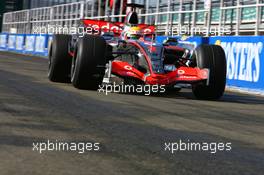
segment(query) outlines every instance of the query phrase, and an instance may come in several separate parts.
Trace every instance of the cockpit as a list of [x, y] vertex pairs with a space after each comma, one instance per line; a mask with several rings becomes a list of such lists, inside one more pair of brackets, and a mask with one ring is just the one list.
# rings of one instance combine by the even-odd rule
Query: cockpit
[[158, 73], [159, 74], [164, 73], [163, 60], [163, 46], [161, 45], [156, 44], [152, 44], [140, 43], [140, 44], [144, 49], [151, 59], [152, 68], [154, 72], [154, 73]]

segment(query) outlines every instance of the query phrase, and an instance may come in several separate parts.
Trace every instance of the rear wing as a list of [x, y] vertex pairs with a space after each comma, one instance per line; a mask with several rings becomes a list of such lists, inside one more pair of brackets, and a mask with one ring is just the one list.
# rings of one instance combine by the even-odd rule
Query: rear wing
[[[124, 30], [126, 25], [124, 24], [126, 23], [118, 22], [110, 22], [102, 20], [101, 20], [83, 19], [83, 23], [85, 27], [89, 27], [93, 29], [95, 32], [95, 34], [99, 34], [103, 32], [105, 33], [108, 32], [112, 32], [116, 35], [118, 35], [120, 36]], [[140, 28], [142, 34], [150, 34], [155, 33], [155, 26], [151, 25], [143, 24], [137, 24], [136, 26]]]

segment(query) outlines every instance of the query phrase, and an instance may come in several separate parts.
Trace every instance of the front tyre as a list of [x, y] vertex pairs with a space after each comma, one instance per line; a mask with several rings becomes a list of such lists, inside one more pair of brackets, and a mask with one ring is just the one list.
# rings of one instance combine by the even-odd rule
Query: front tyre
[[196, 49], [194, 53], [194, 57], [195, 57], [197, 63], [197, 67], [201, 68], [202, 69], [206, 68], [209, 69], [209, 85], [205, 82], [193, 85], [192, 88], [194, 95], [199, 99], [211, 100], [215, 100], [221, 98], [223, 95], [225, 90], [226, 82], [226, 58], [225, 53], [221, 46], [213, 45], [201, 45], [196, 48]]

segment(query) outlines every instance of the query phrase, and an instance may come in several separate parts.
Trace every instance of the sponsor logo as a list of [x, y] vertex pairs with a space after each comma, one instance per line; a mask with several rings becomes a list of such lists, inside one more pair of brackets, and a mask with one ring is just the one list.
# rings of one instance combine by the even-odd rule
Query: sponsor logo
[[132, 70], [132, 67], [130, 66], [125, 66], [123, 67], [127, 70]]
[[185, 74], [185, 71], [183, 70], [178, 70], [178, 74], [181, 75]]
[[[84, 24], [88, 27], [90, 27], [94, 29], [95, 31], [99, 32], [100, 30], [104, 32], [112, 32], [120, 34], [122, 33], [124, 27], [124, 23], [119, 22], [111, 23], [105, 21], [101, 21], [85, 19], [84, 21], [83, 19]], [[140, 32], [147, 33], [153, 33], [155, 30], [155, 26], [151, 26], [143, 24], [139, 24], [138, 26], [142, 31]]]
[[226, 52], [227, 62], [227, 79], [234, 80], [238, 80], [250, 82], [258, 82], [260, 78], [260, 72], [261, 68], [260, 61], [261, 55], [263, 48], [263, 43], [261, 42], [256, 43], [228, 42], [222, 42], [221, 45], [225, 51]]
[[185, 79], [189, 79], [194, 80], [199, 79], [195, 76], [181, 76], [178, 78]]

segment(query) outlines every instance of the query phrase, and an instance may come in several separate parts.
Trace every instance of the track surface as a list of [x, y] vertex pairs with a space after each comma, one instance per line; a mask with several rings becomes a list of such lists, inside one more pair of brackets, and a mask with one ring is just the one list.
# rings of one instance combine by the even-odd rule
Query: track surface
[[[194, 100], [192, 93], [187, 90], [177, 94], [166, 94], [162, 96], [150, 97], [121, 94], [113, 94], [106, 96], [93, 91], [83, 91], [75, 89], [70, 84], [58, 84], [49, 82], [46, 76], [47, 60], [35, 57], [17, 55], [9, 53], [0, 52], [0, 170], [0, 174], [36, 175], [40, 174], [61, 175], [98, 175], [139, 175], [143, 174], [150, 175], [160, 174], [185, 175], [194, 174], [205, 175], [209, 174], [220, 175], [245, 175], [263, 175], [264, 171], [264, 98], [231, 93], [227, 93], [221, 101], [202, 101]], [[32, 150], [32, 143], [49, 140], [72, 141], [101, 142], [101, 151], [82, 154], [74, 152], [47, 152], [40, 154]], [[164, 142], [179, 142], [180, 139], [195, 142], [232, 142], [232, 151], [213, 154], [206, 152], [178, 152], [171, 154], [164, 150]]]

